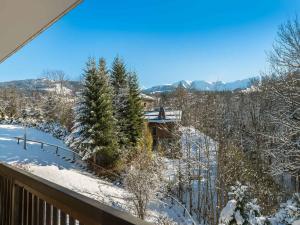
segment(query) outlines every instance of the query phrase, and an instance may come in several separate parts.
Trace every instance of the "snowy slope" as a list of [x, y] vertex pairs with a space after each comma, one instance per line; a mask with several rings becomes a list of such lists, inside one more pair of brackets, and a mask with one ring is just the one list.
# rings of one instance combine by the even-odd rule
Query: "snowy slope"
[[[216, 152], [217, 154], [218, 143], [198, 130], [192, 127], [181, 127], [180, 131], [182, 132], [181, 137], [182, 148], [181, 151], [182, 156], [180, 160], [176, 159], [170, 159], [164, 158], [164, 162], [166, 166], [166, 171], [165, 173], [166, 179], [170, 180], [176, 183], [178, 182], [178, 174], [180, 169], [184, 181], [183, 194], [182, 200], [190, 211], [190, 192], [192, 199], [192, 215], [195, 221], [200, 220], [201, 224], [205, 222], [198, 218], [197, 217], [197, 210], [198, 200], [202, 201], [207, 193], [212, 190], [212, 193], [216, 193], [216, 188], [215, 184], [217, 167], [217, 159]], [[188, 187], [188, 179], [190, 173], [197, 178], [191, 180], [191, 193]], [[206, 204], [201, 204], [202, 210], [207, 207]], [[206, 188], [208, 183], [211, 185], [210, 189]], [[215, 199], [212, 205], [216, 205]]]
[[[133, 213], [131, 205], [125, 200], [128, 198], [129, 193], [121, 187], [120, 187], [109, 182], [98, 178], [84, 171], [77, 165], [64, 160], [54, 154], [55, 149], [52, 147], [44, 147], [44, 152], [39, 144], [29, 142], [26, 151], [22, 147], [22, 142], [19, 146], [13, 136], [22, 136], [24, 133], [24, 128], [18, 125], [0, 125], [0, 161], [11, 164], [20, 165], [31, 173], [87, 196], [116, 208]], [[179, 207], [169, 207], [168, 203], [158, 200], [151, 201], [149, 213], [147, 220], [151, 222], [155, 222], [159, 216], [166, 216], [179, 223], [179, 224], [188, 225], [193, 224], [189, 219], [182, 216], [182, 209]], [[27, 139], [38, 140], [57, 145], [67, 148], [64, 143], [48, 134], [32, 128], [27, 128]], [[65, 152], [60, 152], [61, 157], [68, 154]]]
[[[182, 167], [184, 167], [186, 161], [190, 158], [192, 163], [196, 164], [195, 168], [199, 168], [197, 165], [201, 164], [201, 166], [206, 165], [208, 162], [212, 168], [216, 168], [216, 156], [217, 148], [218, 144], [214, 140], [192, 127], [181, 127], [180, 130], [182, 132], [181, 137], [182, 148], [181, 151], [182, 155], [181, 159]], [[172, 177], [175, 177], [178, 169], [178, 159], [175, 160], [164, 158], [166, 169], [165, 175], [168, 179], [172, 179]], [[196, 171], [193, 172], [196, 173]]]

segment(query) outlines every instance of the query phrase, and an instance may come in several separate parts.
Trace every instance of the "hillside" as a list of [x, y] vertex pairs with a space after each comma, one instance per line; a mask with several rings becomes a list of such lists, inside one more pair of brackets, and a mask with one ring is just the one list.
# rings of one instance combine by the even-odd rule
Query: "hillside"
[[15, 88], [25, 92], [33, 92], [31, 91], [46, 92], [48, 91], [53, 92], [58, 92], [62, 91], [64, 94], [68, 94], [70, 95], [74, 94], [77, 90], [79, 90], [81, 86], [79, 81], [71, 81], [67, 80], [63, 81], [58, 81], [50, 80], [43, 78], [39, 78], [37, 79], [33, 79], [17, 80], [4, 82], [0, 82], [0, 88]]

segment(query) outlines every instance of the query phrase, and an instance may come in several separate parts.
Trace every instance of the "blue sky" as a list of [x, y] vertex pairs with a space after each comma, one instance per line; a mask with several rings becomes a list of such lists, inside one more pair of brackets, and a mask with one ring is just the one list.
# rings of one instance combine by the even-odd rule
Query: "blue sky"
[[88, 56], [105, 57], [109, 65], [116, 55], [121, 56], [125, 61], [129, 69], [134, 70], [138, 73], [141, 85], [147, 87], [158, 84], [171, 83], [182, 79], [215, 81], [219, 80], [228, 81], [255, 76], [267, 69], [266, 52], [271, 49], [279, 25], [286, 20], [294, 17], [300, 9], [300, 1], [296, 0], [169, 0], [84, 0], [84, 2], [6, 61], [0, 65], [0, 80], [4, 81], [16, 79], [35, 78], [40, 77], [43, 71], [54, 69], [64, 70], [70, 79], [79, 79]]

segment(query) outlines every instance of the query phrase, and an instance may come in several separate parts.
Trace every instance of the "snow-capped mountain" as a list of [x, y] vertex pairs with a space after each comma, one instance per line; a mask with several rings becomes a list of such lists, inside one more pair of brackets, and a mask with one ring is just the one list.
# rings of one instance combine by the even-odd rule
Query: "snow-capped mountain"
[[173, 91], [178, 87], [182, 87], [189, 90], [204, 91], [222, 91], [226, 90], [231, 91], [238, 89], [245, 89], [250, 87], [251, 85], [251, 79], [254, 79], [252, 78], [248, 78], [246, 79], [238, 80], [230, 82], [225, 82], [219, 81], [213, 82], [209, 82], [201, 80], [189, 81], [183, 80], [170, 84], [154, 86], [150, 88], [144, 89], [143, 92], [148, 93], [160, 93]]
[[[178, 87], [182, 87], [188, 90], [207, 91], [217, 91], [242, 89], [243, 90], [251, 87], [250, 82], [251, 78], [246, 79], [233, 81], [224, 83], [226, 82], [219, 81], [213, 82], [209, 82], [201, 80], [190, 81], [184, 80], [179, 81], [172, 84], [159, 85], [148, 88], [143, 90], [144, 93], [149, 94], [168, 92], [174, 91]], [[0, 82], [0, 87], [13, 87], [25, 91], [35, 91], [48, 92], [62, 90], [66, 94], [71, 94], [77, 92], [81, 87], [81, 83], [78, 81], [72, 81], [68, 80], [63, 82], [63, 87], [61, 87], [61, 83], [58, 81], [54, 81], [43, 78], [33, 79], [20, 80], [4, 82]]]

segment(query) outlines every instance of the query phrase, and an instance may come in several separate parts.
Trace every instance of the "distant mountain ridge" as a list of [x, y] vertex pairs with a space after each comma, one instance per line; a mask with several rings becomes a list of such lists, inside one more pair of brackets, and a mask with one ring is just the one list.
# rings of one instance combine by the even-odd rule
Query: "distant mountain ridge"
[[[188, 90], [205, 91], [222, 91], [226, 90], [231, 91], [239, 89], [243, 90], [251, 87], [251, 79], [258, 77], [249, 78], [230, 82], [225, 82], [219, 81], [213, 82], [209, 82], [201, 80], [190, 81], [184, 80], [179, 81], [172, 84], [160, 85], [154, 86], [141, 91], [146, 94], [151, 94], [169, 92], [174, 91], [177, 87], [182, 87]], [[60, 81], [54, 81], [43, 78], [39, 78], [37, 79], [31, 79], [0, 82], [0, 88], [9, 87], [13, 87], [25, 91], [39, 91], [43, 92], [48, 91], [55, 91], [59, 89]], [[63, 86], [64, 92], [69, 93], [74, 93], [80, 89], [83, 85], [78, 81], [72, 81], [68, 80], [63, 82]]]
[[251, 85], [251, 80], [256, 77], [252, 77], [254, 78], [250, 78], [229, 82], [225, 82], [219, 81], [213, 82], [209, 82], [201, 80], [189, 81], [183, 80], [176, 82], [172, 84], [160, 85], [155, 86], [143, 90], [144, 93], [152, 94], [157, 93], [161, 93], [174, 91], [177, 87], [182, 87], [188, 90], [205, 91], [231, 91], [239, 89], [243, 90], [249, 88]]
[[60, 81], [56, 81], [43, 78], [40, 78], [36, 79], [31, 79], [19, 80], [0, 82], [0, 88], [16, 88], [23, 91], [27, 92], [30, 91], [47, 92], [60, 91], [60, 88], [66, 94], [71, 94], [80, 88], [81, 85], [79, 81], [71, 81], [67, 80], [62, 82], [63, 86], [61, 88], [61, 83]]

